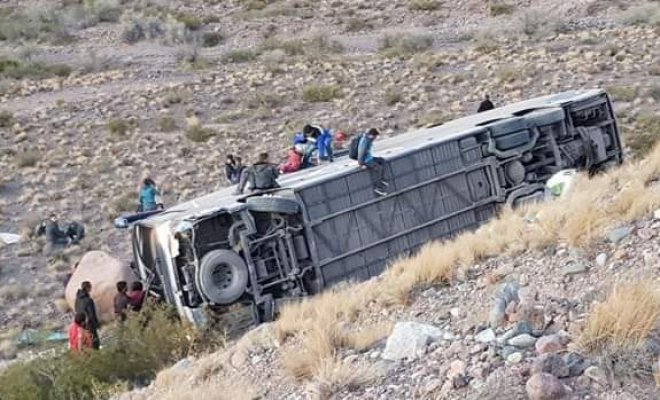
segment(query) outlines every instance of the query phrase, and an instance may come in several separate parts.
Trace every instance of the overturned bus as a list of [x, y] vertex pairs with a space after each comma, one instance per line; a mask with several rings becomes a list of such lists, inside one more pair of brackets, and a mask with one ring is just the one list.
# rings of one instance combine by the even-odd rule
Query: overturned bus
[[135, 267], [141, 279], [149, 283], [150, 291], [176, 307], [182, 316], [197, 324], [205, 324], [212, 315], [221, 314], [236, 304], [251, 304], [256, 320], [271, 320], [280, 301], [315, 294], [336, 283], [348, 280], [364, 280], [382, 273], [390, 260], [417, 250], [426, 242], [475, 228], [495, 215], [499, 205], [519, 203], [542, 198], [546, 181], [559, 170], [574, 168], [595, 172], [622, 163], [622, 147], [610, 100], [602, 89], [566, 92], [533, 99], [378, 141], [374, 145], [374, 153], [385, 159], [385, 176], [390, 185], [388, 194], [382, 197], [374, 193], [372, 175], [345, 156], [337, 158], [335, 162], [284, 176], [279, 180], [282, 188], [272, 193], [238, 198], [228, 188], [170, 208], [135, 224], [132, 233]]

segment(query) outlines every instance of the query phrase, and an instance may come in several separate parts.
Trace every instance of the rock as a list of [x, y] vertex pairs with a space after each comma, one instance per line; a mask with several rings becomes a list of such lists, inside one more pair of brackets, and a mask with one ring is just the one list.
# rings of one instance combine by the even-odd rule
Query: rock
[[494, 330], [490, 328], [482, 331], [478, 333], [475, 337], [475, 341], [479, 342], [480, 343], [486, 343], [486, 344], [494, 342], [496, 340], [496, 336]]
[[406, 359], [416, 359], [426, 354], [427, 346], [434, 341], [443, 337], [444, 331], [436, 327], [415, 322], [397, 322], [390, 336], [388, 337], [385, 349], [382, 355], [383, 359], [392, 361]]
[[526, 348], [534, 346], [537, 340], [538, 339], [528, 334], [522, 334], [509, 339], [508, 344], [520, 348]]
[[68, 283], [65, 290], [65, 297], [71, 309], [75, 309], [75, 302], [76, 294], [83, 280], [92, 282], [92, 290], [91, 295], [95, 302], [96, 309], [99, 319], [103, 322], [107, 322], [111, 321], [115, 318], [114, 309], [114, 298], [117, 292], [116, 283], [120, 281], [126, 281], [129, 285], [138, 279], [133, 272], [130, 267], [118, 259], [102, 251], [90, 251], [83, 256]]
[[522, 361], [524, 357], [522, 353], [520, 352], [516, 352], [511, 354], [510, 354], [506, 359], [507, 364], [518, 364]]
[[233, 353], [230, 358], [230, 362], [233, 367], [237, 369], [240, 369], [246, 365], [247, 363], [248, 356], [247, 351], [244, 350], [240, 348], [233, 352]]
[[631, 227], [625, 226], [624, 227], [620, 227], [612, 230], [607, 234], [607, 239], [612, 243], [617, 243], [623, 239], [631, 233], [632, 229]]
[[556, 335], [550, 335], [539, 338], [535, 345], [537, 353], [541, 354], [558, 352], [560, 350], [564, 348], [562, 341], [560, 337]]
[[660, 209], [656, 209], [658, 210], [655, 210], [653, 215], [654, 219], [659, 220], [660, 220]]
[[604, 371], [600, 368], [596, 366], [590, 366], [584, 370], [584, 375], [593, 381], [604, 386], [606, 386], [608, 382], [607, 376]]
[[551, 374], [545, 373], [536, 373], [526, 382], [526, 390], [529, 400], [554, 400], [562, 398], [565, 393], [565, 389], [559, 380]]
[[543, 373], [548, 373], [558, 378], [564, 378], [570, 376], [570, 371], [568, 366], [562, 357], [553, 353], [546, 353], [548, 354], [543, 354], [535, 360], [532, 366], [531, 371], [532, 374]]
[[600, 253], [596, 258], [596, 264], [601, 267], [605, 266], [605, 265], [607, 261], [607, 255], [604, 253]]
[[459, 318], [462, 316], [459, 308], [457, 307], [455, 307], [450, 310], [450, 315], [454, 318]]
[[464, 361], [460, 360], [455, 360], [451, 362], [450, 367], [447, 373], [447, 377], [451, 382], [454, 389], [465, 387], [468, 383], [466, 375], [466, 371], [467, 365]]
[[577, 275], [586, 272], [588, 269], [586, 263], [579, 261], [578, 262], [574, 262], [563, 268], [562, 271], [563, 275], [568, 276]]
[[569, 376], [573, 377], [582, 375], [585, 369], [589, 366], [589, 362], [583, 357], [579, 353], [569, 352], [563, 356], [563, 358], [569, 368]]
[[495, 303], [489, 314], [489, 321], [491, 326], [494, 327], [500, 326], [504, 321], [506, 316], [506, 311], [508, 304], [514, 301], [519, 302], [519, 295], [518, 297], [519, 287], [516, 281], [509, 281], [500, 285], [495, 294]]

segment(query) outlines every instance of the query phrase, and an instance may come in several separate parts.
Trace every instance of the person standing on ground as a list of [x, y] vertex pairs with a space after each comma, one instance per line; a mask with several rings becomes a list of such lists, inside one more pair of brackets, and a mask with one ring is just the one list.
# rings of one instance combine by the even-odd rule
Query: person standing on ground
[[269, 162], [269, 153], [260, 153], [257, 162], [242, 172], [240, 181], [238, 187], [234, 193], [236, 195], [242, 194], [247, 183], [250, 182], [250, 191], [260, 191], [278, 188], [280, 187], [277, 181], [279, 174], [278, 166]]
[[79, 353], [87, 349], [92, 349], [92, 337], [90, 332], [86, 328], [86, 315], [83, 313], [76, 313], [73, 321], [69, 327], [68, 332], [68, 347], [71, 352], [75, 354]]
[[484, 99], [480, 104], [477, 111], [479, 113], [494, 109], [495, 108], [493, 103], [491, 102], [490, 97], [487, 93]]
[[100, 339], [98, 335], [98, 329], [100, 325], [98, 319], [94, 301], [91, 297], [92, 285], [90, 281], [83, 281], [80, 288], [77, 292], [75, 304], [75, 312], [84, 314], [86, 317], [86, 327], [89, 331], [92, 337], [92, 349], [100, 349]]
[[377, 194], [383, 196], [387, 194], [386, 189], [389, 184], [384, 180], [385, 168], [385, 160], [380, 157], [374, 157], [372, 154], [372, 146], [374, 141], [376, 140], [380, 133], [377, 129], [371, 128], [367, 133], [360, 136], [357, 146], [357, 159], [358, 163], [361, 167], [370, 169], [375, 176], [376, 183], [374, 191]]
[[116, 284], [117, 292], [114, 298], [114, 309], [115, 317], [121, 321], [121, 322], [125, 321], [127, 317], [126, 312], [130, 305], [130, 300], [127, 294], [128, 290], [128, 285], [126, 281], [121, 281]]
[[128, 292], [129, 305], [130, 309], [135, 312], [139, 312], [142, 307], [146, 293], [143, 288], [143, 284], [139, 281], [132, 282], [130, 294]]
[[159, 194], [154, 181], [150, 177], [143, 180], [143, 184], [139, 192], [139, 211], [144, 212], [156, 210], [158, 206], [157, 203], [156, 198]]

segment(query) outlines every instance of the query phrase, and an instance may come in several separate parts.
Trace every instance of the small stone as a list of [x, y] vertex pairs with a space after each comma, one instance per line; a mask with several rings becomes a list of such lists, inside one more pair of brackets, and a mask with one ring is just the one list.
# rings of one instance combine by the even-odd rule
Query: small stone
[[475, 337], [475, 341], [479, 342], [480, 343], [486, 343], [486, 344], [494, 342], [496, 340], [496, 336], [494, 330], [490, 328], [482, 331], [478, 333]]
[[461, 360], [455, 360], [450, 363], [450, 367], [447, 373], [447, 378], [451, 380], [458, 376], [467, 374], [466, 373], [466, 368], [467, 366], [465, 362]]
[[656, 209], [658, 210], [655, 210], [653, 215], [654, 219], [659, 220], [660, 220], [660, 209]]
[[604, 386], [607, 385], [608, 381], [607, 376], [604, 371], [600, 368], [596, 366], [590, 366], [584, 371], [584, 375], [591, 379], [593, 381]]
[[515, 347], [511, 346], [503, 346], [498, 352], [501, 357], [505, 359], [509, 357], [508, 356], [514, 353], [519, 351], [519, 349]]
[[522, 353], [520, 352], [516, 352], [514, 353], [509, 355], [506, 359], [507, 364], [518, 364], [522, 361], [524, 357]]
[[508, 344], [519, 348], [526, 348], [534, 346], [537, 340], [538, 339], [528, 334], [523, 334], [512, 338], [508, 342]]
[[587, 271], [588, 270], [587, 266], [584, 262], [578, 261], [580, 262], [574, 262], [563, 268], [562, 273], [566, 276], [571, 276], [581, 274]]
[[579, 354], [574, 352], [570, 352], [565, 354], [563, 358], [566, 364], [569, 368], [569, 376], [573, 377], [582, 375], [582, 374], [589, 366], [589, 362], [583, 357]]
[[604, 253], [600, 253], [596, 258], [596, 264], [601, 267], [605, 266], [605, 265], [607, 261], [607, 255]]
[[559, 336], [555, 335], [550, 335], [539, 338], [535, 345], [536, 350], [538, 354], [552, 353], [560, 351], [564, 347], [561, 340]]
[[468, 381], [466, 376], [464, 375], [459, 375], [452, 378], [452, 385], [454, 389], [459, 389], [464, 387], [468, 385]]
[[230, 362], [231, 364], [234, 368], [239, 369], [245, 366], [247, 362], [247, 354], [246, 352], [241, 350], [237, 350], [232, 354], [230, 358]]
[[555, 400], [563, 397], [565, 393], [564, 387], [558, 379], [552, 375], [547, 373], [536, 373], [526, 382], [526, 390], [529, 400]]
[[427, 393], [432, 393], [439, 389], [442, 385], [444, 383], [440, 380], [438, 379], [434, 379], [430, 381], [424, 386], [424, 391]]
[[551, 374], [556, 377], [563, 378], [570, 376], [570, 370], [563, 358], [556, 354], [552, 353], [547, 354], [542, 354], [539, 358], [535, 359], [531, 369], [532, 374], [541, 373], [543, 372]]
[[455, 307], [450, 310], [450, 315], [454, 318], [459, 318], [461, 317], [461, 313], [459, 308], [457, 307]]
[[607, 235], [608, 240], [612, 243], [617, 243], [623, 239], [631, 233], [632, 229], [627, 226], [623, 226], [625, 227], [621, 227], [611, 230]]

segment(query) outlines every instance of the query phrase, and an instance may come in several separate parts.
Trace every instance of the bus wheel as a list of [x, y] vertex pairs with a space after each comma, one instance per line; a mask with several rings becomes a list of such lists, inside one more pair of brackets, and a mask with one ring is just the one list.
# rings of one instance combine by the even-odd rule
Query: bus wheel
[[226, 305], [234, 302], [243, 295], [247, 287], [248, 281], [248, 269], [244, 260], [235, 252], [228, 250], [215, 250], [206, 254], [202, 259], [200, 265], [199, 279], [201, 290], [210, 301], [216, 304]]

